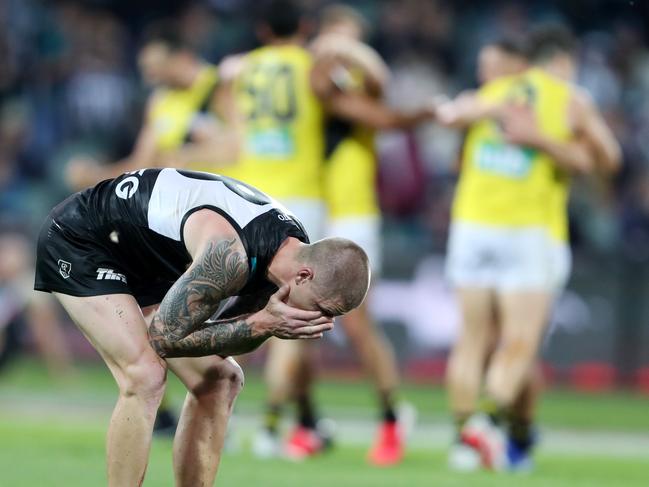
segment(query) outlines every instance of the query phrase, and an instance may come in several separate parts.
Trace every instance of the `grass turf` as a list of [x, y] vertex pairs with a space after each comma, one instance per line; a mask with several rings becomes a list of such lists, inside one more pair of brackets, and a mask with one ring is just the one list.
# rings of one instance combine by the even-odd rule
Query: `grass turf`
[[[536, 472], [530, 476], [508, 475], [497, 475], [489, 473], [455, 474], [446, 470], [443, 451], [411, 450], [402, 466], [389, 469], [377, 469], [364, 465], [364, 450], [342, 447], [329, 454], [302, 464], [294, 464], [279, 460], [259, 461], [246, 454], [224, 454], [217, 484], [224, 486], [296, 487], [329, 487], [333, 485], [344, 487], [454, 486], [491, 487], [517, 487], [523, 485], [533, 487], [606, 487], [621, 485], [628, 487], [646, 487], [649, 470], [644, 461], [587, 456], [540, 456]], [[33, 422], [9, 422], [2, 420], [0, 424], [0, 486], [43, 486], [60, 487], [94, 486], [104, 484], [104, 430], [95, 426], [87, 426]], [[171, 457], [171, 443], [167, 440], [155, 440], [145, 486], [172, 486]]]
[[[109, 410], [115, 396], [115, 386], [103, 366], [83, 366], [76, 380], [62, 384], [51, 382], [39, 366], [31, 362], [20, 361], [0, 376], [0, 486], [64, 486], [69, 487], [104, 485], [104, 440]], [[598, 455], [540, 453], [537, 470], [532, 476], [506, 476], [483, 473], [464, 475], [451, 473], [446, 469], [444, 450], [425, 448], [410, 450], [403, 465], [390, 469], [374, 469], [365, 465], [365, 449], [341, 445], [331, 453], [303, 464], [293, 464], [278, 460], [258, 461], [246, 454], [225, 454], [218, 479], [221, 486], [311, 487], [452, 486], [486, 487], [490, 486], [587, 487], [622, 485], [626, 487], [646, 486], [649, 475], [648, 458], [615, 458]], [[546, 395], [540, 411], [541, 420], [548, 425], [580, 430], [649, 431], [648, 398], [620, 393], [598, 396], [556, 391]], [[370, 387], [353, 383], [336, 383], [328, 381], [320, 385], [318, 394], [322, 409], [332, 416], [359, 417], [374, 409]], [[409, 385], [404, 388], [404, 396], [415, 405], [425, 420], [442, 420], [446, 418], [444, 392], [438, 388]], [[170, 441], [157, 439], [153, 447], [145, 486], [171, 486], [172, 482]], [[263, 400], [263, 387], [259, 379], [252, 375], [238, 404], [242, 410], [257, 411]], [[181, 386], [175, 381], [170, 385], [175, 403], [182, 398]], [[57, 411], [78, 407], [81, 414], [58, 415]], [[45, 400], [53, 409], [38, 405]], [[3, 409], [3, 402], [14, 406]], [[93, 411], [88, 416], [82, 413], [86, 410]]]

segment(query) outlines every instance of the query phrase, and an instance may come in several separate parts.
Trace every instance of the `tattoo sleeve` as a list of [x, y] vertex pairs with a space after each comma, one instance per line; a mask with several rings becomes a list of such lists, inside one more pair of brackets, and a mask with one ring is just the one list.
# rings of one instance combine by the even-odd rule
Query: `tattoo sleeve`
[[219, 321], [202, 329], [198, 330], [179, 340], [167, 344], [164, 351], [164, 358], [215, 355], [227, 356], [247, 353], [255, 349], [269, 337], [265, 336], [255, 336], [248, 318], [238, 318], [228, 321]]
[[[149, 331], [150, 340], [155, 350], [165, 358], [177, 343], [203, 327], [205, 322], [216, 310], [222, 300], [239, 292], [245, 284], [248, 274], [246, 257], [236, 239], [225, 239], [210, 242], [202, 254], [196, 259], [192, 265], [174, 284], [167, 293], [153, 319]], [[241, 329], [230, 338], [241, 340]], [[227, 333], [221, 337], [227, 339]]]

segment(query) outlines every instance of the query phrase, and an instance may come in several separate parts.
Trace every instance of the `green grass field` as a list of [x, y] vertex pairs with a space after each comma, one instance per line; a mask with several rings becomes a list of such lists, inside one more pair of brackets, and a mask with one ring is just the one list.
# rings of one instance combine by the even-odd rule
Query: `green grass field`
[[[439, 430], [429, 425], [445, 425], [444, 392], [437, 388], [418, 386], [406, 386], [403, 395], [419, 409], [421, 427], [403, 465], [389, 469], [375, 469], [365, 465], [365, 438], [346, 442], [350, 434], [340, 430], [341, 441], [333, 452], [305, 463], [295, 464], [280, 460], [258, 461], [243, 448], [237, 453], [229, 452], [224, 455], [217, 484], [223, 486], [293, 487], [404, 486], [466, 486], [471, 487], [494, 486], [593, 487], [602, 486], [646, 487], [649, 483], [649, 447], [649, 424], [649, 398], [625, 394], [592, 396], [563, 392], [547, 393], [539, 413], [543, 425], [552, 431], [538, 455], [536, 471], [532, 475], [454, 474], [445, 467], [444, 445], [449, 440], [433, 433]], [[85, 366], [76, 379], [62, 384], [51, 382], [38, 366], [30, 362], [18, 362], [0, 376], [0, 486], [92, 486], [104, 484], [104, 435], [115, 393], [111, 379], [101, 366]], [[328, 381], [318, 388], [320, 406], [329, 416], [346, 424], [365, 424], [369, 429], [374, 413], [370, 388], [356, 383], [336, 383]], [[145, 486], [172, 486], [171, 441], [163, 439], [155, 439]], [[249, 380], [237, 406], [241, 416], [235, 432], [244, 437], [254, 431], [257, 421], [252, 414], [259, 409], [263, 396], [263, 387], [254, 375]], [[179, 403], [183, 398], [179, 384], [171, 382], [173, 402]], [[639, 445], [639, 452], [629, 447], [628, 442]], [[562, 437], [574, 446], [562, 447]], [[583, 452], [577, 447], [581, 444], [587, 447]], [[429, 440], [425, 431], [433, 432]], [[625, 453], [618, 450], [625, 445]]]

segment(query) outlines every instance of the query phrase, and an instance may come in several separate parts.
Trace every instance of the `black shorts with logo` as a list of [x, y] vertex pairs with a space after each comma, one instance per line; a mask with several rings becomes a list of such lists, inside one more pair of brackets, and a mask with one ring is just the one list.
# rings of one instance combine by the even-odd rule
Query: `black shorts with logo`
[[141, 306], [146, 306], [160, 302], [173, 282], [138, 282], [137, 277], [120, 263], [92, 229], [84, 202], [85, 193], [78, 193], [68, 198], [52, 210], [43, 225], [38, 240], [34, 290], [58, 293], [81, 297], [96, 296], [110, 294], [132, 294]]

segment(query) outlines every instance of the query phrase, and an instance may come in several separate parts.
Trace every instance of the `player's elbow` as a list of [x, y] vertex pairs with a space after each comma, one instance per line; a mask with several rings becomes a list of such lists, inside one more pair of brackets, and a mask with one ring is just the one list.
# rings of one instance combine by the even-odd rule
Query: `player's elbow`
[[592, 158], [588, 156], [584, 156], [574, 161], [572, 167], [574, 173], [578, 175], [587, 175], [593, 172], [594, 168], [594, 162]]
[[172, 337], [167, 334], [163, 331], [151, 326], [148, 331], [149, 338], [149, 342], [156, 353], [162, 358], [169, 358], [173, 356], [174, 349], [173, 345], [174, 341]]
[[622, 164], [622, 152], [620, 146], [616, 143], [608, 152], [604, 166], [605, 173], [612, 175], [617, 173], [621, 170]]

